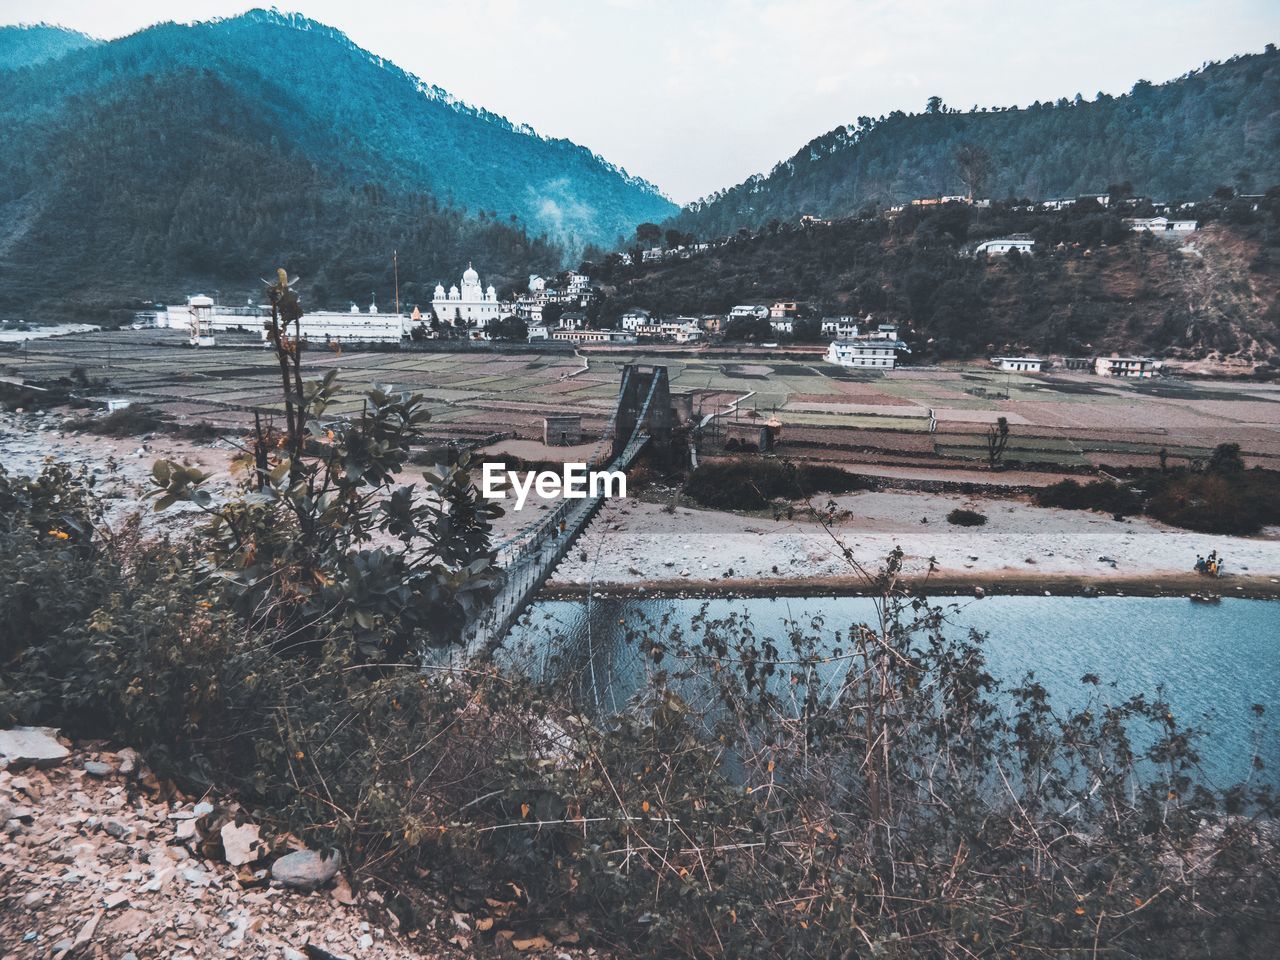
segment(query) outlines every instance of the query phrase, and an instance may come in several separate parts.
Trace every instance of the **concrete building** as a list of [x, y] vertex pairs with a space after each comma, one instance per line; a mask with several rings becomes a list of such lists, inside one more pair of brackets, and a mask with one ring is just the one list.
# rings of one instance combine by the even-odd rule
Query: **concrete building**
[[822, 318], [820, 326], [820, 331], [823, 336], [839, 339], [850, 339], [858, 337], [860, 327], [858, 318], [851, 316], [841, 316]]
[[993, 239], [982, 242], [974, 250], [974, 256], [1001, 256], [1015, 250], [1021, 253], [1031, 253], [1035, 246], [1035, 241], [1031, 237], [1023, 235], [1016, 235], [1010, 237]]
[[793, 319], [797, 316], [799, 305], [797, 301], [775, 301], [770, 308], [769, 315], [770, 319], [784, 319], [789, 318]]
[[621, 315], [620, 323], [623, 330], [635, 332], [639, 327], [650, 325], [652, 322], [650, 312], [642, 308], [632, 308]]
[[739, 305], [732, 308], [729, 314], [729, 320], [754, 318], [759, 319], [769, 319], [770, 308], [761, 304], [755, 304], [753, 305]]
[[1156, 376], [1160, 363], [1153, 358], [1145, 357], [1098, 357], [1095, 362], [1095, 371], [1098, 375], [1124, 378], [1143, 379], [1150, 379]]
[[580, 415], [555, 415], [544, 418], [544, 426], [543, 443], [549, 446], [574, 446], [583, 442], [583, 433]]
[[575, 343], [622, 344], [634, 344], [638, 342], [635, 335], [622, 331], [606, 330], [559, 329], [551, 333], [550, 339], [554, 341], [561, 341]]
[[1129, 218], [1124, 221], [1134, 232], [1146, 232], [1161, 235], [1172, 235], [1177, 236], [1192, 233], [1198, 229], [1198, 221], [1192, 220], [1171, 220], [1163, 216], [1147, 218]]
[[1036, 357], [1019, 356], [1021, 357], [992, 357], [990, 363], [1001, 371], [1012, 372], [1041, 372], [1044, 364], [1044, 359]]
[[861, 337], [854, 339], [839, 339], [831, 342], [825, 355], [825, 361], [846, 367], [861, 368], [894, 369], [899, 346], [897, 342], [882, 338]]

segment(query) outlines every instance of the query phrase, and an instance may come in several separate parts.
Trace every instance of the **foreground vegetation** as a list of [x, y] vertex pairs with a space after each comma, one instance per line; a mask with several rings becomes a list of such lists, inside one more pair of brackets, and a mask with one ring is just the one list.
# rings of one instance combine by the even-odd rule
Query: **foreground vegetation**
[[477, 919], [475, 928], [590, 942], [621, 955], [711, 957], [1267, 957], [1276, 936], [1271, 908], [1280, 894], [1274, 793], [1254, 783], [1218, 790], [1197, 776], [1197, 738], [1158, 696], [1114, 702], [1097, 676], [1081, 678], [1094, 694], [1082, 710], [1060, 712], [1033, 677], [1003, 690], [986, 670], [982, 637], [945, 630], [945, 613], [899, 588], [900, 554], [866, 576], [881, 598], [873, 622], [795, 627], [784, 636], [758, 635], [746, 620], [701, 621], [691, 634], [636, 623], [631, 639], [649, 662], [649, 684], [626, 708], [604, 715], [482, 659], [439, 667], [428, 649], [455, 646], [493, 587], [487, 520], [462, 463], [432, 471], [418, 490], [391, 483], [425, 419], [418, 398], [373, 391], [361, 416], [343, 422], [324, 415], [340, 384], [302, 380], [300, 348], [288, 331], [299, 307], [284, 278], [271, 289], [287, 424], [279, 432], [262, 425], [248, 441], [252, 464], [237, 498], [215, 503], [194, 469], [163, 461], [155, 466], [156, 505], [203, 511], [208, 523], [183, 543], [144, 540], [136, 522], [105, 526], [88, 477], [51, 465], [37, 478], [0, 476], [0, 722], [55, 723], [74, 736], [111, 737], [145, 750], [152, 765], [187, 784], [233, 789], [258, 820], [343, 849], [354, 869], [381, 877], [403, 925], [452, 922], [414, 909], [419, 889], [431, 883]]

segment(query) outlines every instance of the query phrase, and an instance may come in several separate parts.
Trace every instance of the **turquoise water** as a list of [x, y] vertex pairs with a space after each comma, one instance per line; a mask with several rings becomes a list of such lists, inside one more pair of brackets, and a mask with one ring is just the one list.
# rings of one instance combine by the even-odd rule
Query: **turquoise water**
[[[936, 601], [949, 607], [950, 630], [986, 632], [989, 670], [1003, 682], [1019, 681], [1032, 670], [1061, 710], [1082, 706], [1099, 689], [1080, 683], [1086, 672], [1102, 678], [1101, 692], [1113, 703], [1139, 693], [1154, 696], [1159, 686], [1180, 722], [1206, 731], [1200, 746], [1204, 774], [1220, 785], [1248, 777], [1255, 750], [1267, 765], [1265, 780], [1280, 784], [1280, 601], [1225, 599], [1218, 605], [1195, 604], [1184, 598], [1135, 598], [993, 597], [981, 600], [945, 598]], [[621, 708], [643, 679], [645, 665], [626, 633], [652, 622], [665, 638], [674, 629], [691, 634], [703, 609], [711, 619], [747, 615], [756, 634], [781, 635], [788, 621], [807, 627], [815, 616], [822, 619], [821, 636], [833, 636], [850, 624], [876, 620], [873, 602], [865, 598], [762, 598], [706, 600], [607, 598], [538, 602], [508, 637], [506, 647], [518, 651], [535, 672], [568, 685], [575, 695], [606, 710]], [[1260, 724], [1252, 707], [1257, 703], [1266, 710]]]

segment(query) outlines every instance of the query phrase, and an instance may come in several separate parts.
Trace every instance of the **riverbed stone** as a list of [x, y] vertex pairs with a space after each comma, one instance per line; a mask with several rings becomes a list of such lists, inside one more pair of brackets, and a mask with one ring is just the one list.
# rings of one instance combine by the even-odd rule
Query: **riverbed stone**
[[46, 727], [16, 727], [9, 730], [0, 731], [0, 756], [5, 759], [10, 770], [14, 770], [29, 766], [40, 768], [50, 768], [61, 764], [69, 755], [69, 751], [57, 739], [58, 729]]
[[339, 870], [341, 863], [340, 855], [336, 851], [332, 851], [325, 855], [318, 851], [302, 850], [283, 856], [273, 864], [271, 872], [272, 878], [290, 887], [307, 890], [315, 890], [332, 880]]

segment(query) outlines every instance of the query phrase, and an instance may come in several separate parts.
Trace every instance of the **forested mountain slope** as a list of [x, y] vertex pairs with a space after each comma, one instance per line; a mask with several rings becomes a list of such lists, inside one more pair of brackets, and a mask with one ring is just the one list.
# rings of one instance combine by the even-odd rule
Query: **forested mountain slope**
[[639, 220], [661, 218], [675, 207], [654, 189], [569, 141], [544, 139], [495, 115], [468, 106], [353, 45], [342, 33], [298, 17], [256, 11], [238, 18], [191, 25], [162, 24], [116, 41], [73, 50], [52, 61], [0, 71], [0, 121], [8, 134], [0, 142], [0, 310], [8, 318], [30, 301], [98, 305], [131, 295], [171, 297], [201, 286], [237, 292], [251, 291], [253, 279], [279, 261], [319, 282], [312, 299], [336, 306], [376, 291], [389, 299], [391, 250], [399, 250], [402, 281], [426, 289], [459, 273], [469, 258], [496, 284], [549, 268], [587, 242], [612, 242]]
[[1109, 185], [1128, 182], [1139, 195], [1169, 200], [1204, 197], [1223, 183], [1252, 194], [1280, 182], [1280, 53], [1269, 43], [1264, 53], [1235, 57], [1163, 84], [1137, 83], [1129, 94], [1034, 104], [1029, 107], [955, 112], [934, 98], [924, 113], [909, 115], [898, 111], [878, 119], [864, 117], [815, 139], [772, 170], [685, 207], [669, 225], [705, 239], [807, 214], [825, 217], [851, 216], [869, 205], [887, 206], [917, 198], [965, 194], [972, 189], [975, 196], [1045, 198], [1105, 192]]
[[[1276, 369], [1280, 342], [1280, 190], [1263, 202], [1201, 202], [1195, 209], [1203, 227], [1183, 243], [1131, 232], [1118, 214], [1088, 203], [1057, 213], [1016, 211], [999, 204], [986, 211], [958, 204], [908, 209], [897, 217], [849, 218], [826, 225], [776, 225], [689, 258], [625, 266], [614, 255], [591, 270], [608, 283], [607, 296], [596, 308], [605, 324], [632, 305], [665, 314], [724, 313], [738, 303], [771, 303], [776, 299], [807, 301], [813, 316], [855, 315], [902, 323], [918, 361], [1026, 351], [1074, 355], [1138, 351], [1168, 358], [1217, 360], [1246, 370], [1261, 364]], [[1017, 232], [1030, 234], [1038, 241], [1033, 255], [989, 259], [970, 255], [978, 241]]]
[[45, 24], [0, 27], [0, 70], [30, 66], [56, 59], [70, 52], [97, 44], [101, 42], [79, 32]]

